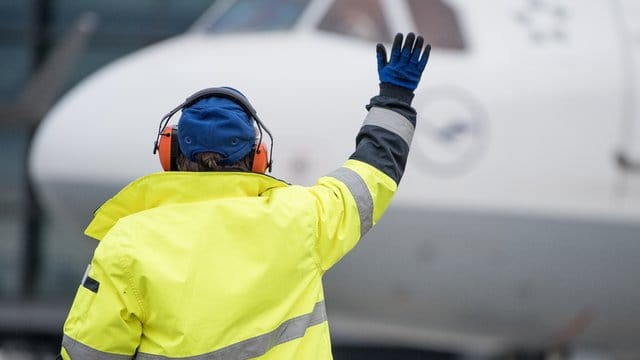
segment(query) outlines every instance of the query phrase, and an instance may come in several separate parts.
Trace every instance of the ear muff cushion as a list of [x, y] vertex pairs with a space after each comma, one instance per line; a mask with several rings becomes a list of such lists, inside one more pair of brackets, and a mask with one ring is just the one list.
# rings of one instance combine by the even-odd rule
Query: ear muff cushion
[[164, 171], [172, 171], [177, 170], [176, 162], [177, 156], [177, 152], [179, 151], [179, 147], [177, 139], [177, 129], [173, 126], [167, 126], [163, 131], [160, 140], [158, 148], [161, 165]]
[[254, 156], [252, 168], [252, 172], [261, 173], [265, 173], [267, 169], [268, 163], [268, 152], [266, 146], [260, 142], [257, 147]]

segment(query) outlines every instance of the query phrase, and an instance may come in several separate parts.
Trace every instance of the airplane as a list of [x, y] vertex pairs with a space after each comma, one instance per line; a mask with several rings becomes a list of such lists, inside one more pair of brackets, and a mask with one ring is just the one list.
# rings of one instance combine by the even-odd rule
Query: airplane
[[80, 233], [97, 207], [134, 178], [161, 170], [158, 159], [151, 152], [160, 118], [188, 95], [205, 87], [229, 85], [244, 92], [274, 135], [274, 177], [305, 186], [339, 166], [350, 155], [369, 98], [377, 93], [375, 42], [389, 43], [396, 32], [420, 32], [434, 48], [413, 103], [419, 115], [409, 162], [397, 194], [385, 216], [360, 244], [325, 276], [327, 307], [333, 341], [338, 344], [448, 350], [478, 358], [538, 354], [540, 358], [603, 359], [634, 359], [640, 357], [640, 285], [640, 116], [640, 4], [632, 0], [482, 0], [217, 0], [187, 32], [124, 57], [99, 70], [66, 94], [50, 111], [38, 129], [30, 157], [30, 172], [45, 207]]

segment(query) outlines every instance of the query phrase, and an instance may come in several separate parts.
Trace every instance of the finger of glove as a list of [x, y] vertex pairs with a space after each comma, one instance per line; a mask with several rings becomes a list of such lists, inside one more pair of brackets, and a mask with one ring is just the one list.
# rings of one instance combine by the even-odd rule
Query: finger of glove
[[400, 60], [401, 50], [402, 45], [403, 37], [402, 33], [397, 33], [395, 37], [393, 42], [390, 60], [391, 63], [394, 63]]
[[419, 63], [419, 60], [422, 49], [424, 43], [424, 39], [422, 36], [418, 36], [415, 43], [411, 56], [411, 62], [414, 63]]
[[404, 45], [402, 49], [402, 53], [401, 58], [403, 62], [407, 62], [410, 60], [411, 52], [413, 48], [415, 38], [415, 34], [413, 33], [409, 33], [406, 38], [405, 41]]
[[387, 59], [387, 55], [385, 47], [381, 44], [377, 44], [376, 48], [378, 67], [378, 71], [381, 71], [388, 63]]
[[431, 49], [431, 45], [429, 44], [427, 44], [421, 58], [420, 59], [419, 63], [419, 67], [422, 71], [425, 68], [428, 61]]

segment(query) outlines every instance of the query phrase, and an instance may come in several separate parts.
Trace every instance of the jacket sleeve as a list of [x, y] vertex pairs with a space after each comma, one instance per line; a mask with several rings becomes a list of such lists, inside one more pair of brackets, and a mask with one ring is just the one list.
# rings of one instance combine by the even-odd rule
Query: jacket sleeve
[[356, 245], [360, 238], [366, 234], [379, 220], [387, 208], [403, 175], [416, 123], [416, 113], [410, 104], [414, 94], [409, 90], [389, 84], [383, 83], [380, 90], [380, 95], [373, 97], [367, 107], [369, 111], [356, 138], [356, 150], [344, 165], [326, 176], [319, 179], [317, 183], [311, 190], [316, 199], [318, 218], [318, 236], [317, 251], [319, 255], [321, 268], [326, 271]]
[[132, 359], [140, 342], [142, 310], [136, 290], [130, 286], [130, 277], [127, 271], [127, 258], [123, 253], [122, 246], [112, 239], [111, 232], [99, 243], [92, 260], [78, 289], [72, 306], [64, 326], [64, 334], [62, 344], [61, 355], [62, 359], [92, 359], [117, 360]]

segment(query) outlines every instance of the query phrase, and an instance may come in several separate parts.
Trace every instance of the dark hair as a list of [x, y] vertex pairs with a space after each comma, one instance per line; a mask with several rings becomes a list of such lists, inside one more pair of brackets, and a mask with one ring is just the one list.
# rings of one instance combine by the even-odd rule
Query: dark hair
[[224, 165], [219, 163], [223, 156], [217, 153], [211, 152], [206, 152], [195, 154], [196, 162], [187, 159], [181, 152], [176, 159], [176, 163], [178, 171], [191, 171], [195, 172], [218, 171], [235, 171], [250, 172], [252, 168], [253, 156], [254, 152], [252, 151], [239, 161], [232, 164], [226, 164]]

